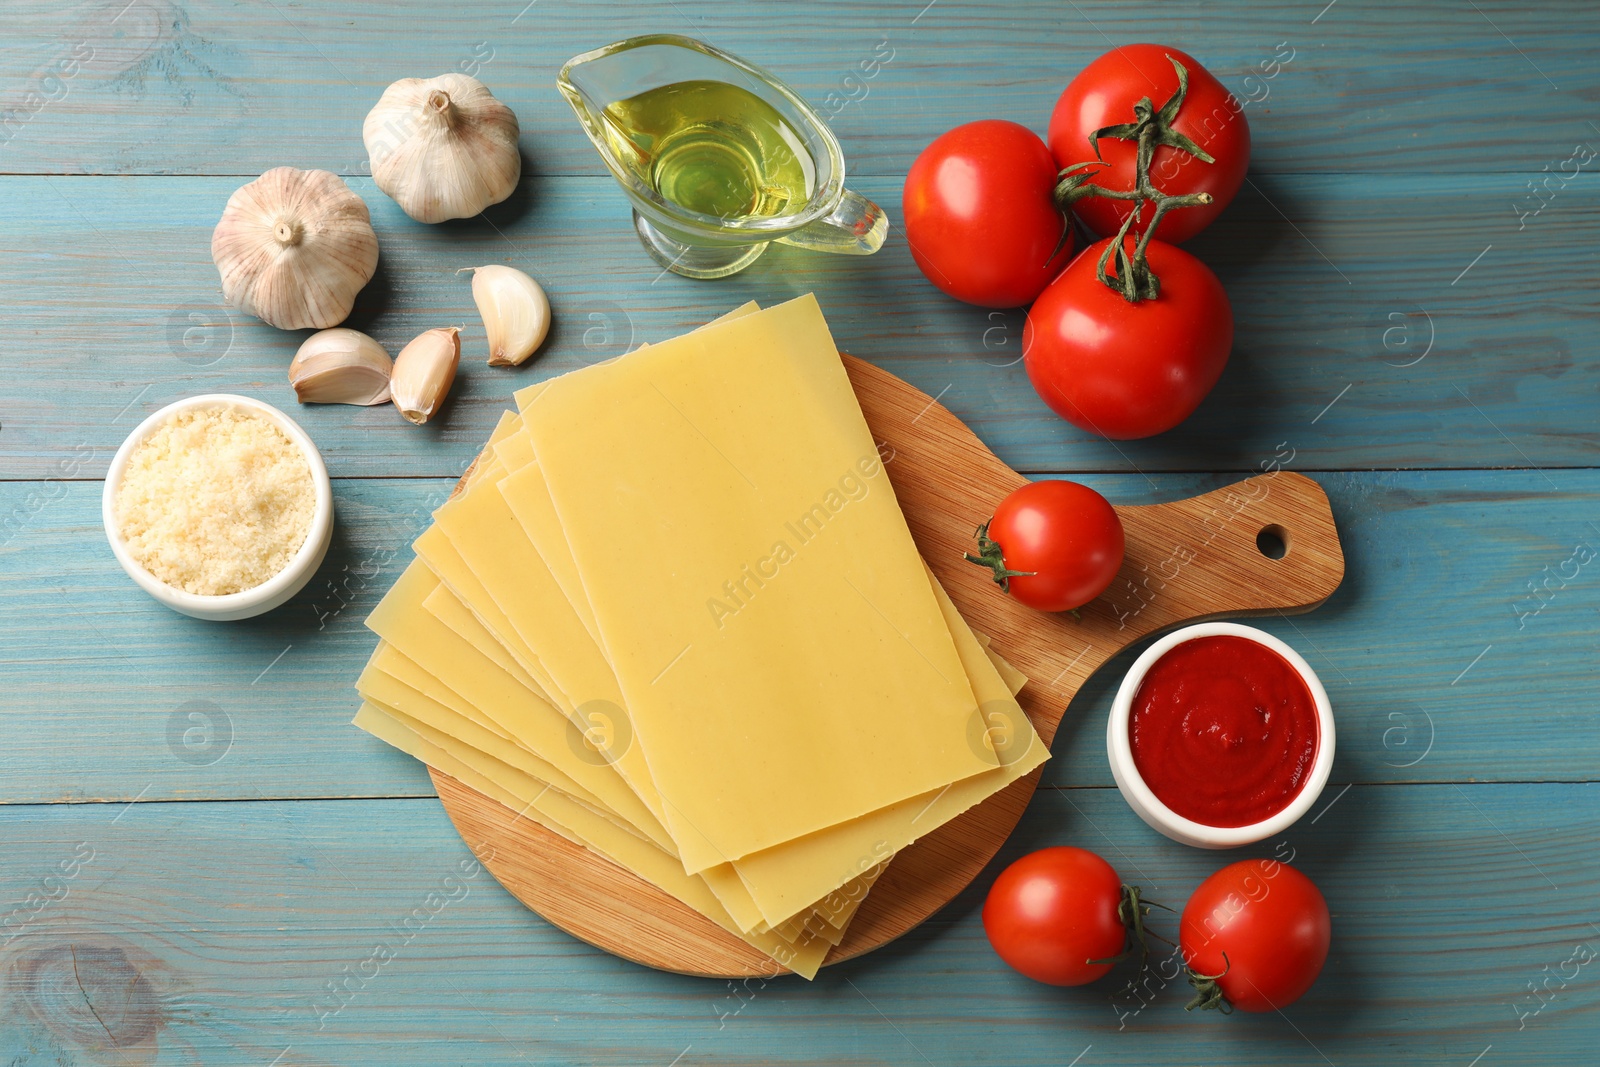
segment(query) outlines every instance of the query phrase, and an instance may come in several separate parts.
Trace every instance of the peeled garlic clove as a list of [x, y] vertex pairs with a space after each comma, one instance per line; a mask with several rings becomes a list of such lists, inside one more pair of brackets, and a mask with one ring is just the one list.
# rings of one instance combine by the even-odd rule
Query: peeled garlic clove
[[543, 342], [548, 332], [551, 316], [548, 298], [540, 285], [523, 271], [502, 265], [473, 268], [472, 289], [473, 297], [485, 325], [490, 351], [488, 362], [490, 366], [514, 366], [526, 360]]
[[415, 424], [424, 424], [435, 414], [454, 381], [460, 354], [459, 328], [449, 327], [425, 331], [406, 345], [395, 359], [390, 385], [391, 400], [404, 418]]
[[429, 79], [406, 78], [391, 84], [364, 121], [363, 136], [375, 183], [412, 218], [428, 223], [473, 216], [510, 196], [520, 178], [521, 160], [517, 145], [519, 125], [513, 112], [476, 79], [456, 72]]
[[288, 377], [300, 403], [331, 403], [369, 406], [387, 402], [390, 398], [390, 379], [394, 363], [382, 345], [366, 334], [351, 329], [335, 328], [314, 333], [300, 347], [289, 367]]
[[281, 329], [324, 328], [335, 326], [349, 315], [358, 291], [373, 277], [378, 259], [378, 244], [365, 203], [339, 177], [327, 171], [279, 167], [234, 191], [213, 233], [212, 252], [227, 302]]

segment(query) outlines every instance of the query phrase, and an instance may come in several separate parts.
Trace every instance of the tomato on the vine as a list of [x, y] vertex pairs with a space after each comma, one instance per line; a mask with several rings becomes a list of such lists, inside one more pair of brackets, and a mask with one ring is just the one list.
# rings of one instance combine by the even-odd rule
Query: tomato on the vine
[[992, 568], [996, 583], [1022, 603], [1043, 611], [1068, 611], [1099, 597], [1115, 577], [1123, 562], [1125, 545], [1124, 533], [1118, 514], [1100, 493], [1080, 484], [1058, 479], [1028, 483], [1001, 500], [991, 520], [978, 531], [979, 554], [966, 556], [969, 561]]
[[959, 300], [987, 307], [1005, 308], [1020, 306], [1032, 300], [1071, 258], [1072, 237], [1064, 215], [1052, 199], [1058, 171], [1048, 148], [1036, 134], [1017, 123], [1001, 120], [980, 120], [957, 127], [935, 139], [914, 161], [904, 184], [903, 215], [910, 252], [922, 273], [940, 289]]
[[985, 931], [996, 953], [1015, 970], [1042, 983], [1065, 986], [1087, 984], [1105, 975], [1127, 948], [1135, 930], [1142, 934], [1142, 920], [1150, 905], [1139, 902], [1137, 888], [1125, 888], [1115, 870], [1095, 853], [1075, 847], [1051, 847], [1024, 856], [1002, 871], [990, 890], [981, 915]]
[[[1242, 185], [1249, 162], [1250, 134], [1241, 103], [1195, 59], [1178, 49], [1152, 44], [1133, 44], [1115, 48], [1086, 66], [1069, 84], [1056, 103], [1047, 131], [1050, 149], [1058, 166], [1064, 168], [1097, 158], [1088, 136], [1097, 130], [1134, 121], [1136, 103], [1146, 97], [1159, 109], [1180, 89], [1174, 59], [1188, 71], [1188, 94], [1170, 125], [1214, 158], [1210, 163], [1164, 143], [1155, 147], [1150, 168], [1151, 183], [1168, 195], [1207, 193], [1214, 199], [1210, 204], [1180, 208], [1165, 216], [1156, 235], [1168, 243], [1180, 243], [1200, 232], [1221, 213]], [[1106, 187], [1125, 190], [1135, 187], [1136, 142], [1104, 136], [1097, 141], [1100, 155], [1109, 166], [1097, 169], [1092, 180]], [[1096, 198], [1077, 203], [1073, 210], [1088, 227], [1103, 238], [1115, 234], [1135, 205], [1128, 201]], [[1151, 219], [1149, 209], [1133, 226], [1136, 233]]]
[[1298, 870], [1275, 860], [1246, 860], [1222, 868], [1201, 884], [1188, 901], [1180, 919], [1180, 949], [1198, 994], [1190, 1007], [1261, 1012], [1284, 1008], [1308, 991], [1322, 971], [1331, 943], [1331, 921], [1326, 901], [1311, 879]]
[[[1160, 280], [1159, 295], [1133, 302], [1099, 280], [1096, 266], [1110, 239], [1088, 247], [1041, 294], [1028, 313], [1023, 334], [1024, 359], [1028, 375], [1039, 395], [1055, 412], [1082, 428], [1113, 439], [1143, 438], [1168, 430], [1189, 416], [1217, 382], [1227, 362], [1234, 332], [1231, 305], [1219, 280], [1198, 258], [1159, 240], [1150, 240], [1146, 252], [1149, 268]], [[1115, 256], [1107, 272], [1116, 278]]]

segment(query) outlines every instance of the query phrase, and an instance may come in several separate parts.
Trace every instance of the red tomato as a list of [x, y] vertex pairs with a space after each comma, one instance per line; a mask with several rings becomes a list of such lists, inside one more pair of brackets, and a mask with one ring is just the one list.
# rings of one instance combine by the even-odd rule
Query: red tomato
[[1023, 604], [1044, 611], [1072, 610], [1098, 597], [1112, 582], [1123, 562], [1125, 544], [1123, 528], [1115, 511], [1101, 494], [1080, 484], [1058, 479], [1028, 483], [1005, 497], [979, 535], [980, 556], [967, 555], [969, 561], [993, 567], [997, 583]]
[[1245, 1012], [1263, 1012], [1287, 1007], [1309, 990], [1322, 970], [1330, 947], [1331, 923], [1326, 901], [1314, 883], [1297, 869], [1273, 860], [1241, 860], [1218, 871], [1199, 886], [1185, 906], [1180, 922], [1180, 946], [1186, 965], [1199, 976], [1212, 976], [1228, 1004]]
[[[1039, 395], [1055, 412], [1082, 428], [1112, 439], [1142, 438], [1168, 430], [1190, 415], [1214, 386], [1227, 362], [1233, 336], [1231, 305], [1219, 280], [1198, 258], [1156, 239], [1147, 246], [1147, 261], [1161, 281], [1160, 296], [1131, 303], [1097, 279], [1097, 262], [1109, 239], [1087, 247], [1040, 296], [1028, 312], [1023, 333], [1023, 352], [1028, 375]], [[1107, 272], [1117, 275], [1114, 257]]]
[[1129, 934], [1118, 912], [1123, 896], [1122, 884], [1115, 870], [1098, 855], [1077, 847], [1052, 847], [1026, 855], [1006, 868], [991, 887], [981, 914], [985, 931], [995, 951], [1007, 964], [1027, 977], [1053, 985], [1081, 985], [1098, 979], [1113, 967], [1111, 962], [1090, 963], [1094, 960], [1108, 960], [1122, 952]]
[[1058, 170], [1048, 148], [1036, 134], [1015, 122], [982, 119], [945, 132], [918, 156], [907, 175], [903, 196], [903, 213], [910, 252], [922, 273], [940, 289], [959, 300], [987, 307], [1008, 308], [1028, 304], [1070, 260], [1072, 243], [1065, 219], [1052, 198]]
[[[1152, 184], [1168, 196], [1207, 192], [1215, 198], [1210, 205], [1171, 209], [1162, 222], [1157, 236], [1170, 243], [1181, 243], [1207, 227], [1235, 196], [1245, 177], [1250, 153], [1250, 133], [1240, 102], [1188, 53], [1151, 43], [1117, 47], [1089, 64], [1072, 80], [1055, 105], [1049, 125], [1048, 142], [1059, 168], [1096, 158], [1087, 136], [1097, 129], [1135, 121], [1134, 103], [1147, 96], [1159, 110], [1178, 89], [1177, 75], [1168, 56], [1183, 64], [1188, 72], [1188, 93], [1171, 126], [1215, 158], [1210, 164], [1170, 146], [1157, 145], [1149, 169]], [[1121, 190], [1135, 187], [1136, 142], [1106, 137], [1099, 141], [1100, 155], [1110, 166], [1095, 169], [1095, 184]], [[1132, 202], [1089, 197], [1076, 203], [1073, 211], [1100, 237], [1114, 236], [1132, 208]], [[1149, 219], [1152, 209], [1146, 206], [1142, 219]]]

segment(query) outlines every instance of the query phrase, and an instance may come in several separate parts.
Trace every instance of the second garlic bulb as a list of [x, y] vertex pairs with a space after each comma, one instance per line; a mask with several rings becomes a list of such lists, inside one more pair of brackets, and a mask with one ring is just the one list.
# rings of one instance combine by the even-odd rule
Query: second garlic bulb
[[277, 167], [233, 192], [213, 233], [212, 251], [226, 301], [280, 329], [333, 328], [350, 314], [358, 291], [374, 276], [380, 251], [365, 203], [338, 176], [326, 171]]
[[404, 78], [390, 85], [364, 122], [363, 136], [376, 185], [413, 218], [428, 223], [473, 216], [510, 196], [520, 179], [521, 160], [517, 145], [519, 125], [513, 112], [476, 79], [456, 72], [431, 79]]

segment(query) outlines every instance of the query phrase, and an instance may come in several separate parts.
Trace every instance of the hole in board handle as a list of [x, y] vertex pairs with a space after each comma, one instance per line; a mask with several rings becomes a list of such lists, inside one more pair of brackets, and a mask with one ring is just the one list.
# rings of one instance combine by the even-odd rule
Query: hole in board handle
[[1289, 551], [1290, 539], [1288, 531], [1280, 525], [1274, 524], [1263, 527], [1258, 533], [1256, 539], [1257, 546], [1262, 555], [1271, 560], [1279, 560], [1285, 557]]

